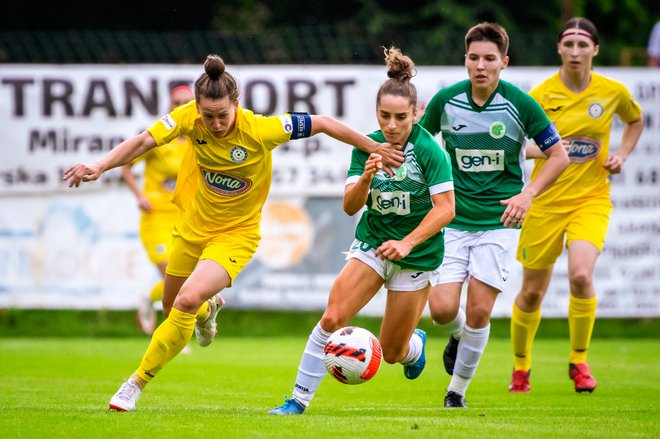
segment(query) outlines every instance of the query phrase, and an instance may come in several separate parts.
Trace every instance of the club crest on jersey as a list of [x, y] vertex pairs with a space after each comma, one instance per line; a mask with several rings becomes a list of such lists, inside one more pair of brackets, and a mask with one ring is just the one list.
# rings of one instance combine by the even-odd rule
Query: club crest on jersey
[[227, 196], [236, 196], [244, 193], [249, 190], [252, 184], [251, 180], [235, 174], [224, 172], [210, 171], [200, 167], [204, 183], [207, 189], [217, 194]]
[[407, 174], [407, 170], [405, 164], [402, 164], [396, 171], [394, 177], [393, 175], [393, 179], [396, 181], [402, 181], [406, 178]]
[[489, 133], [492, 138], [499, 139], [503, 137], [506, 133], [506, 126], [503, 122], [499, 121], [495, 121], [490, 125], [489, 129]]
[[594, 103], [589, 106], [588, 111], [589, 115], [593, 118], [596, 119], [600, 117], [603, 113], [603, 108], [601, 104], [597, 103]]
[[240, 164], [246, 161], [248, 154], [244, 147], [238, 146], [237, 146], [232, 149], [230, 153], [230, 157], [233, 163]]
[[598, 155], [601, 149], [601, 144], [599, 140], [584, 136], [570, 136], [563, 139], [570, 141], [570, 147], [568, 151], [569, 158], [571, 163], [584, 163], [595, 159]]

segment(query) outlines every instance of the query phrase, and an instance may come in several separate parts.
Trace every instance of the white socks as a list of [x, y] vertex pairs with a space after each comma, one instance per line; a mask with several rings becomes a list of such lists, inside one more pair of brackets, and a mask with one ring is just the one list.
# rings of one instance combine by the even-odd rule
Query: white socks
[[459, 342], [456, 362], [452, 378], [447, 390], [451, 391], [464, 395], [471, 380], [475, 372], [488, 341], [490, 330], [490, 324], [483, 328], [475, 329], [465, 324], [464, 330]]
[[459, 308], [456, 317], [450, 322], [446, 324], [440, 324], [434, 321], [436, 325], [443, 333], [452, 335], [456, 340], [460, 339], [464, 329], [466, 320], [466, 315], [464, 310], [460, 306]]
[[419, 358], [421, 354], [423, 346], [423, 342], [421, 338], [417, 333], [413, 333], [409, 341], [409, 352], [399, 363], [403, 365], [410, 365], [416, 362]]
[[324, 330], [320, 327], [320, 323], [317, 324], [310, 335], [301, 359], [292, 396], [296, 400], [306, 407], [308, 406], [316, 391], [322, 379], [327, 373], [323, 359], [323, 351], [326, 343], [331, 333]]

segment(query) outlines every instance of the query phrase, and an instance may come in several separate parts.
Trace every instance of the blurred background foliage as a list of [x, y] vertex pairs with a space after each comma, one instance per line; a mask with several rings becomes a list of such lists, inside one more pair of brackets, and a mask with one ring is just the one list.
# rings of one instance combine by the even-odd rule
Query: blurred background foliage
[[406, 0], [336, 0], [331, 2], [244, 0], [198, 0], [187, 5], [179, 1], [163, 0], [157, 3], [117, 1], [97, 3], [87, 9], [65, 2], [31, 2], [15, 3], [0, 16], [0, 62], [5, 63], [200, 63], [208, 53], [219, 53], [231, 64], [381, 64], [381, 47], [394, 44], [400, 47], [420, 65], [462, 65], [464, 52], [463, 37], [469, 27], [481, 21], [495, 21], [505, 26], [511, 38], [511, 65], [556, 65], [559, 61], [556, 52], [556, 35], [563, 20], [575, 15], [584, 16], [595, 22], [601, 34], [601, 50], [597, 60], [598, 65], [644, 65], [646, 44], [653, 24], [660, 19], [660, 0], [549, 0], [533, 3], [528, 0]]

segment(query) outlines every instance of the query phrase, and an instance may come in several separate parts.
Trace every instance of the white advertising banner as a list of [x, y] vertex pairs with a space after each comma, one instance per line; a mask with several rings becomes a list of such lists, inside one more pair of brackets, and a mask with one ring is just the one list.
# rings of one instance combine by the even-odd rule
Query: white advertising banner
[[[191, 83], [201, 73], [201, 66], [163, 65], [0, 65], [0, 127], [5, 136], [0, 144], [0, 308], [131, 308], [158, 277], [145, 255], [138, 238], [139, 213], [133, 196], [120, 181], [116, 169], [98, 181], [70, 190], [61, 180], [63, 169], [76, 162], [95, 161], [122, 140], [145, 129], [167, 111], [167, 92], [172, 84]], [[275, 149], [272, 192], [264, 213], [262, 242], [254, 259], [225, 294], [230, 307], [286, 309], [323, 309], [333, 279], [344, 264], [343, 253], [352, 240], [355, 218], [347, 217], [342, 210], [343, 183], [350, 158], [350, 147], [323, 136], [286, 143]], [[646, 129], [634, 154], [627, 161], [622, 174], [612, 178], [613, 211], [609, 234], [595, 274], [600, 316], [660, 316], [660, 76], [657, 71], [640, 68], [602, 68], [597, 71], [625, 83], [646, 114]], [[240, 104], [264, 115], [295, 111], [332, 115], [365, 134], [376, 130], [375, 93], [385, 78], [384, 66], [229, 66], [241, 88]], [[438, 89], [467, 77], [463, 67], [419, 67], [415, 81], [421, 101], [428, 101]], [[545, 316], [565, 316], [568, 304], [567, 260], [564, 254], [557, 263], [544, 308]], [[501, 76], [526, 90], [555, 72], [556, 68], [510, 67]], [[494, 310], [495, 316], [508, 316], [520, 283], [521, 271], [518, 264]], [[384, 310], [382, 293], [364, 311], [378, 316]], [[617, 120], [612, 132], [611, 149], [617, 148], [624, 126]]]

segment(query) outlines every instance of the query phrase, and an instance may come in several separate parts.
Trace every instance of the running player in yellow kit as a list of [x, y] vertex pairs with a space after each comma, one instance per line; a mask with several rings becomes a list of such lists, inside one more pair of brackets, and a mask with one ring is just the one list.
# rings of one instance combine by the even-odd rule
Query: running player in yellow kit
[[127, 163], [158, 145], [164, 145], [183, 134], [193, 140], [178, 175], [174, 200], [184, 211], [177, 221], [173, 234], [173, 249], [166, 271], [163, 302], [164, 313], [168, 316], [156, 330], [138, 368], [109, 401], [110, 410], [133, 411], [144, 387], [187, 343], [194, 331], [199, 344], [205, 346], [211, 343], [215, 335], [215, 318], [220, 307], [217, 293], [229, 286], [253, 256], [260, 238], [259, 229], [261, 214], [270, 186], [272, 170], [272, 149], [287, 141], [312, 136], [320, 132], [370, 153], [378, 151], [386, 162], [384, 167], [399, 166], [403, 160], [403, 153], [372, 140], [331, 117], [294, 113], [265, 117], [242, 108], [238, 104], [239, 91], [235, 79], [226, 71], [222, 57], [209, 54], [204, 65], [204, 71], [195, 83], [195, 100], [172, 111], [142, 133], [121, 143], [103, 158], [92, 164], [77, 164], [67, 169], [63, 177], [72, 186], [99, 178], [104, 171]]
[[[165, 271], [171, 252], [172, 231], [181, 210], [171, 201], [179, 169], [185, 152], [190, 145], [190, 139], [185, 136], [179, 136], [167, 144], [154, 149], [122, 167], [122, 177], [135, 196], [141, 211], [140, 228], [140, 238], [149, 259], [157, 268], [162, 279], [154, 285], [148, 295], [143, 295], [140, 299], [137, 314], [137, 322], [142, 331], [149, 335], [154, 332], [156, 321], [156, 311], [153, 304], [162, 300]], [[169, 112], [177, 107], [185, 104], [194, 99], [194, 91], [188, 85], [179, 85], [170, 90]], [[140, 187], [132, 171], [133, 165], [144, 159], [144, 188]]]
[[[593, 72], [592, 63], [599, 50], [597, 29], [591, 21], [577, 16], [566, 22], [558, 37], [558, 51], [563, 64], [558, 72], [530, 91], [530, 95], [539, 102], [548, 116], [555, 124], [569, 152], [571, 165], [546, 192], [535, 198], [524, 221], [518, 247], [517, 257], [524, 267], [522, 287], [514, 302], [511, 323], [511, 334], [514, 357], [514, 369], [509, 392], [530, 392], [531, 347], [541, 319], [541, 304], [551, 279], [553, 266], [565, 243], [568, 250], [568, 266], [570, 291], [568, 315], [570, 339], [569, 375], [577, 392], [592, 392], [597, 384], [587, 363], [587, 353], [596, 315], [596, 295], [593, 283], [593, 271], [606, 236], [611, 209], [609, 175], [619, 173], [626, 159], [634, 149], [644, 127], [642, 111], [623, 84]], [[608, 149], [612, 118], [616, 113], [626, 125], [618, 149], [613, 153]], [[545, 158], [528, 149], [528, 157], [536, 155], [532, 179], [536, 178], [546, 162]]]

